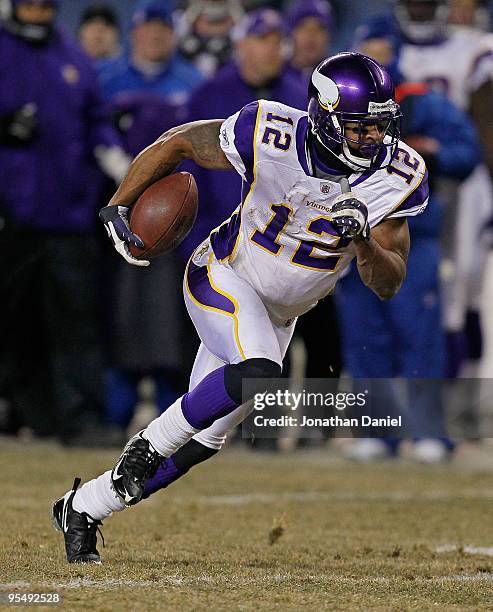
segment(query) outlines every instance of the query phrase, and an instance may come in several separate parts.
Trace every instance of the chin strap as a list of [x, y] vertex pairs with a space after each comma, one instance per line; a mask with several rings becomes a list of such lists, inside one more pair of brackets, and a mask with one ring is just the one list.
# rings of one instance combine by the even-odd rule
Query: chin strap
[[344, 163], [354, 170], [359, 171], [370, 169], [372, 162], [374, 158], [364, 158], [356, 156], [352, 154], [345, 140], [342, 145], [343, 155], [339, 156], [339, 158], [344, 158]]
[[[337, 161], [347, 167], [349, 170], [357, 172], [363, 171], [370, 168], [371, 160], [361, 159], [361, 163], [359, 163], [360, 158], [358, 158], [350, 153], [349, 149], [346, 142], [343, 142], [341, 146], [343, 153], [339, 154], [336, 153], [326, 146], [319, 137], [318, 134], [314, 133], [318, 143], [323, 147], [324, 151], [328, 152]], [[368, 165], [364, 165], [366, 161]], [[352, 159], [357, 160], [353, 162]]]
[[373, 169], [372, 165], [375, 159], [379, 156], [380, 152], [371, 158], [365, 158], [354, 155], [350, 150], [345, 139], [337, 145], [341, 147], [342, 152], [338, 154], [327, 146], [322, 140], [312, 122], [310, 121], [310, 127], [309, 134], [315, 138], [317, 143], [322, 147], [324, 151], [330, 154], [333, 158], [353, 172], [362, 172], [366, 170]]

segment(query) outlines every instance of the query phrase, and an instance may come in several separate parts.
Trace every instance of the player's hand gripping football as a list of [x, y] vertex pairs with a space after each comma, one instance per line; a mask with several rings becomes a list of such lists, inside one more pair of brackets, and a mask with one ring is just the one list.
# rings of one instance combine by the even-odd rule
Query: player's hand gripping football
[[130, 264], [138, 266], [147, 266], [151, 263], [147, 260], [141, 260], [134, 257], [131, 253], [129, 248], [129, 244], [133, 244], [140, 248], [144, 248], [144, 244], [140, 237], [133, 233], [129, 226], [128, 215], [130, 210], [130, 206], [118, 205], [112, 205], [101, 208], [98, 216], [104, 224], [109, 237], [118, 253]]
[[350, 189], [349, 180], [343, 179], [341, 183], [342, 194], [337, 197], [331, 209], [331, 222], [340, 237], [352, 239], [358, 237], [369, 240], [370, 236], [370, 230], [368, 222], [368, 212], [366, 204], [361, 200], [356, 198]]

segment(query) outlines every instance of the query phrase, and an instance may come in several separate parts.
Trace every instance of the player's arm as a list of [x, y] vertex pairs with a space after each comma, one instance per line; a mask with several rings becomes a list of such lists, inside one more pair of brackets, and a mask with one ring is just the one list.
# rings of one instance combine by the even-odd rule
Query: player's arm
[[405, 279], [407, 263], [410, 246], [409, 230], [406, 218], [388, 219], [384, 221], [370, 231], [368, 220], [368, 210], [366, 204], [352, 193], [347, 179], [342, 179], [341, 184], [342, 194], [336, 199], [331, 209], [331, 221], [339, 236], [352, 239], [356, 255], [358, 271], [362, 282], [382, 299], [389, 299], [397, 293]]
[[148, 260], [138, 260], [130, 254], [129, 243], [141, 248], [145, 245], [140, 237], [131, 231], [128, 220], [128, 215], [131, 207], [148, 186], [172, 173], [182, 160], [189, 159], [206, 168], [228, 170], [233, 168], [220, 147], [219, 133], [223, 120], [210, 120], [193, 122], [176, 127], [166, 132], [155, 142], [141, 152], [134, 160], [121, 184], [107, 206], [101, 209], [99, 215], [115, 248], [128, 263], [139, 266], [149, 266]]
[[406, 275], [407, 260], [410, 247], [410, 240], [408, 224], [405, 218], [399, 219], [388, 219], [371, 230], [370, 239], [366, 240], [359, 236], [353, 239], [356, 254], [358, 271], [362, 282], [382, 299], [389, 299], [395, 295], [401, 287]]
[[114, 205], [130, 205], [134, 203], [147, 187], [158, 180], [172, 173], [183, 160], [190, 159], [204, 168], [230, 170], [234, 169], [220, 147], [219, 136], [220, 130], [223, 120], [207, 120], [194, 122], [175, 127], [165, 133], [156, 141], [140, 153], [133, 161], [128, 172], [109, 204]]

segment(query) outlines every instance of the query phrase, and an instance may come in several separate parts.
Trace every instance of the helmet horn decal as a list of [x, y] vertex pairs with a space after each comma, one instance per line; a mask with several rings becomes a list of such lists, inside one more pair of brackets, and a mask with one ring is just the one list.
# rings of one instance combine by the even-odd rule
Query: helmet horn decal
[[[368, 56], [356, 53], [340, 53], [321, 62], [312, 75], [308, 90], [308, 114], [312, 133], [327, 152], [352, 170], [380, 169], [389, 165], [399, 141], [401, 112], [398, 105], [394, 100], [394, 87], [390, 76], [384, 67]], [[367, 136], [370, 125], [379, 132], [379, 136], [370, 144]]]
[[326, 110], [331, 111], [336, 109], [340, 101], [340, 94], [336, 83], [331, 79], [323, 75], [315, 69], [312, 75], [312, 82], [318, 92], [318, 100], [320, 105]]

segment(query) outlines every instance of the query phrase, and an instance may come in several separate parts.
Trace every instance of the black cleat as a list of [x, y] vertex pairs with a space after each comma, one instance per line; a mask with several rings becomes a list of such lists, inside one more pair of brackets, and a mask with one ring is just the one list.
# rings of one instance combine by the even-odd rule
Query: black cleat
[[112, 487], [117, 495], [126, 506], [135, 505], [141, 500], [143, 495], [145, 482], [154, 475], [159, 465], [163, 458], [152, 446], [149, 441], [143, 438], [141, 431], [129, 440], [111, 474]]
[[73, 498], [81, 480], [80, 478], [75, 478], [72, 490], [67, 493], [61, 498], [54, 503], [52, 510], [52, 518], [55, 529], [62, 532], [64, 536], [67, 559], [69, 563], [88, 563], [101, 564], [101, 559], [98, 551], [96, 547], [97, 541], [97, 531], [102, 535], [98, 527], [102, 524], [101, 521], [93, 520], [87, 513], [80, 513], [74, 510], [72, 504]]

